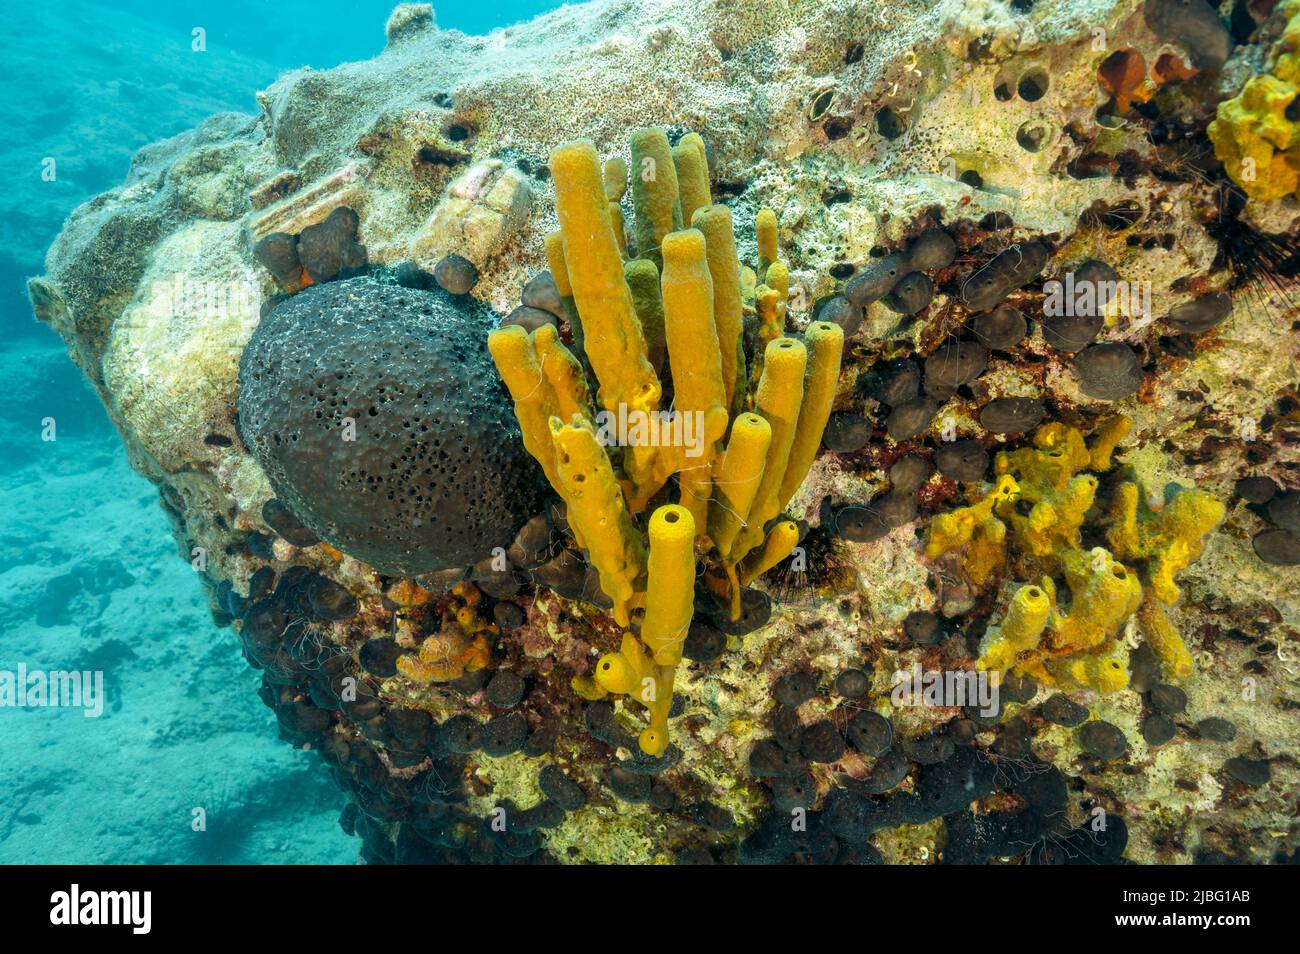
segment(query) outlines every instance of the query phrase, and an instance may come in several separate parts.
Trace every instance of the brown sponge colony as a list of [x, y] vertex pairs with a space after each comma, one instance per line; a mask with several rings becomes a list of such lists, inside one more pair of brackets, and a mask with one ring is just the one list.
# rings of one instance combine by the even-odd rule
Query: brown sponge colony
[[526, 454], [510, 403], [502, 389], [484, 343], [493, 318], [475, 300], [387, 284], [367, 276], [310, 287], [271, 310], [258, 326], [240, 360], [239, 431], [267, 474], [279, 500], [322, 540], [388, 575], [412, 576], [481, 561], [497, 546], [508, 547], [523, 523], [541, 508], [540, 472]]

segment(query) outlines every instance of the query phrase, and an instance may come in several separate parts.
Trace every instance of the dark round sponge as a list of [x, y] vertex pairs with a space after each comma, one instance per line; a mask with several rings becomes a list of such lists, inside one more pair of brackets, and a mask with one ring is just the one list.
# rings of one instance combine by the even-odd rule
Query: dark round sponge
[[[411, 576], [474, 563], [509, 545], [522, 524], [541, 507], [539, 470], [525, 451], [510, 402], [504, 392], [484, 341], [493, 321], [484, 308], [470, 299], [382, 283], [369, 276], [312, 286], [284, 302], [264, 317], [241, 356], [239, 422], [242, 435], [268, 476], [278, 498], [317, 536], [385, 574]], [[345, 440], [346, 418], [354, 422], [355, 440]]]

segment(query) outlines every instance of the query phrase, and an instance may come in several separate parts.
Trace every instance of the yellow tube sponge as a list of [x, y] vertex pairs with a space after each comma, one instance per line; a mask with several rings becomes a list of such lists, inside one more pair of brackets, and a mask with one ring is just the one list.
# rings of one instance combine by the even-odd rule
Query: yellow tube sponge
[[616, 240], [622, 255], [626, 256], [628, 252], [624, 219], [620, 203], [626, 191], [628, 171], [626, 162], [620, 157], [611, 157], [605, 161], [602, 172], [602, 176], [609, 205], [610, 217]]
[[777, 312], [783, 326], [787, 313], [787, 305], [789, 297], [789, 271], [784, 262], [776, 260], [768, 268], [764, 280], [765, 285], [777, 293]]
[[991, 578], [1007, 562], [1006, 545], [1007, 527], [998, 517], [990, 517], [976, 524], [971, 540], [967, 545], [963, 561], [963, 569], [974, 585], [981, 586]]
[[1111, 468], [1113, 455], [1118, 443], [1131, 431], [1132, 423], [1127, 416], [1117, 415], [1105, 420], [1094, 437], [1089, 450], [1089, 469], [1095, 472], [1104, 472]]
[[643, 703], [653, 696], [648, 691], [657, 680], [658, 672], [654, 664], [641, 645], [631, 633], [623, 633], [620, 650], [601, 657], [596, 664], [594, 678], [601, 688], [609, 693], [621, 695], [632, 695]]
[[761, 479], [772, 437], [771, 426], [766, 419], [756, 413], [744, 413], [736, 418], [725, 450], [715, 463], [712, 498], [708, 521], [708, 533], [720, 554], [728, 554], [739, 531], [745, 524]]
[[[554, 397], [555, 415], [564, 420], [569, 420], [576, 414], [584, 418], [592, 417], [591, 402], [584, 371], [580, 363], [559, 340], [557, 326], [548, 323], [542, 325], [529, 334], [542, 371]], [[547, 421], [547, 438], [551, 435]]]
[[705, 236], [709, 270], [713, 285], [713, 312], [726, 394], [725, 406], [733, 412], [737, 411], [738, 398], [743, 398], [743, 387], [747, 377], [743, 347], [743, 302], [741, 294], [739, 268], [731, 212], [726, 206], [710, 205], [696, 210], [691, 219], [691, 225]]
[[1068, 613], [1054, 612], [1048, 642], [1054, 654], [1071, 655], [1094, 650], [1109, 642], [1123, 625], [1137, 610], [1142, 598], [1141, 584], [1137, 575], [1121, 564], [1104, 548], [1098, 547], [1086, 552], [1076, 549], [1066, 551], [1062, 557], [1062, 563], [1071, 598]]
[[696, 531], [695, 523], [688, 509], [678, 505], [666, 505], [656, 509], [649, 520], [649, 557], [645, 615], [641, 625], [641, 640], [652, 654], [656, 664], [662, 666], [674, 666], [680, 663], [684, 641], [690, 626], [694, 606], [695, 562], [694, 544]]
[[793, 520], [785, 519], [776, 523], [768, 533], [761, 549], [757, 549], [750, 553], [741, 564], [738, 578], [741, 586], [747, 586], [760, 576], [789, 556], [797, 545], [799, 540], [798, 526]]
[[690, 223], [696, 210], [709, 205], [711, 201], [708, 166], [703, 149], [692, 142], [688, 142], [685, 138], [672, 150], [680, 197], [680, 215], [682, 224]]
[[795, 339], [782, 337], [770, 342], [765, 351], [764, 366], [756, 397], [756, 410], [770, 424], [772, 436], [763, 473], [750, 512], [745, 516], [746, 527], [738, 536], [730, 553], [728, 562], [735, 564], [763, 540], [766, 523], [778, 514], [781, 508], [778, 496], [793, 443], [804, 393], [804, 381], [807, 364], [807, 351], [803, 343]]
[[659, 676], [656, 683], [657, 699], [648, 706], [650, 725], [638, 735], [638, 744], [642, 751], [651, 756], [658, 757], [666, 751], [670, 743], [668, 725], [668, 717], [671, 707], [675, 668], [671, 667], [659, 667]]
[[760, 342], [766, 346], [784, 334], [784, 316], [781, 309], [781, 296], [777, 290], [764, 286], [759, 286], [755, 305], [758, 318]]
[[567, 265], [564, 255], [563, 236], [557, 231], [547, 234], [544, 241], [546, 256], [551, 273], [571, 328], [574, 348], [580, 352], [584, 350], [582, 325], [573, 296], [573, 290], [569, 279]]
[[[1097, 478], [1090, 474], [1081, 474], [1073, 477], [1063, 490], [1052, 492], [1035, 500], [1030, 484], [1021, 483], [1021, 499], [1018, 503], [1004, 502], [998, 509], [998, 517], [1009, 525], [1021, 551], [1042, 558], [1079, 545], [1080, 528], [1094, 499], [1097, 487]], [[1023, 506], [1026, 501], [1031, 504], [1028, 516], [1017, 512], [1017, 506]]]
[[1116, 489], [1111, 506], [1111, 525], [1106, 537], [1113, 552], [1129, 559], [1137, 553], [1138, 546], [1137, 514], [1140, 490], [1136, 482], [1126, 481]]
[[990, 629], [982, 644], [978, 668], [1003, 672], [1020, 671], [1050, 682], [1063, 679], [1108, 693], [1127, 685], [1127, 670], [1116, 661], [1117, 635], [1141, 602], [1141, 587], [1136, 575], [1119, 564], [1101, 547], [1089, 552], [1071, 550], [1062, 559], [1071, 596], [1068, 614], [1058, 607], [1056, 589], [1050, 577], [1044, 577], [1041, 586], [1030, 584], [1020, 587], [1009, 603], [1002, 623]]
[[755, 221], [755, 226], [759, 258], [758, 276], [766, 276], [767, 269], [777, 258], [778, 241], [777, 236], [777, 221], [775, 213], [769, 208], [763, 208], [758, 211]]
[[622, 626], [629, 626], [631, 610], [638, 601], [638, 587], [646, 569], [645, 546], [633, 525], [619, 484], [614, 475], [607, 455], [589, 421], [577, 417], [567, 424], [554, 417], [549, 422], [562, 487], [560, 493], [566, 502], [568, 519], [586, 544], [590, 562], [598, 571], [602, 589], [612, 602], [615, 621]]
[[[708, 172], [708, 151], [703, 139], [698, 133], [692, 132], [687, 132], [680, 137], [679, 145], [690, 145], [696, 148], [700, 155], [701, 159], [705, 164], [705, 171]], [[690, 220], [684, 218], [684, 222]]]
[[[673, 676], [673, 667], [658, 667], [647, 654], [642, 646], [631, 634], [624, 633], [620, 651], [604, 655], [597, 663], [594, 678], [595, 687], [609, 693], [630, 696], [648, 709], [651, 724], [639, 735], [639, 747], [651, 756], [661, 755], [668, 745], [667, 719], [671, 704]], [[578, 685], [589, 696], [596, 696], [583, 682]]]
[[1145, 640], [1157, 655], [1169, 668], [1175, 676], [1182, 678], [1191, 674], [1193, 668], [1192, 657], [1180, 635], [1169, 620], [1163, 603], [1151, 593], [1146, 593], [1138, 613], [1138, 626]]
[[993, 513], [995, 506], [1004, 502], [1012, 502], [1018, 499], [1019, 487], [1015, 479], [1007, 473], [999, 477], [992, 490], [980, 500], [970, 505], [935, 515], [928, 528], [925, 550], [926, 556], [932, 559], [939, 557], [952, 550], [970, 543], [978, 528], [991, 518], [997, 520]]
[[561, 298], [572, 298], [573, 291], [569, 278], [567, 265], [564, 253], [563, 236], [558, 230], [547, 234], [544, 243], [549, 268]]
[[999, 475], [1009, 473], [1013, 475], [1026, 495], [1034, 500], [1042, 499], [1054, 492], [1064, 490], [1073, 476], [1087, 467], [1092, 459], [1079, 430], [1054, 422], [1038, 428], [1034, 436], [1034, 446], [997, 454], [995, 458], [995, 473]]
[[543, 374], [534, 341], [521, 326], [513, 325], [492, 330], [488, 336], [489, 351], [514, 401], [514, 406], [526, 450], [538, 461], [552, 487], [562, 493], [551, 437], [549, 419], [559, 411], [555, 395]]
[[1027, 584], [1019, 588], [1009, 602], [1003, 620], [999, 625], [990, 627], [982, 640], [980, 656], [976, 664], [979, 669], [1006, 673], [1015, 665], [1020, 654], [1038, 647], [1052, 609], [1051, 601], [1043, 588], [1033, 584]]
[[656, 258], [663, 239], [668, 233], [681, 229], [682, 222], [677, 175], [672, 153], [665, 130], [656, 127], [636, 130], [630, 136], [634, 226], [638, 256]]
[[1064, 677], [1082, 686], [1104, 694], [1121, 690], [1128, 685], [1128, 671], [1121, 658], [1118, 645], [1107, 651], [1092, 655], [1049, 663], [1049, 670], [1059, 678]]
[[788, 504], [806, 476], [816, 456], [835, 399], [843, 351], [844, 337], [843, 329], [837, 324], [815, 320], [804, 332], [805, 345], [809, 355], [802, 404], [788, 460], [777, 497], [782, 508]]
[[654, 408], [660, 393], [660, 386], [646, 358], [644, 338], [623, 273], [623, 263], [614, 240], [597, 156], [591, 142], [582, 141], [559, 146], [552, 154], [550, 163], [555, 184], [557, 212], [560, 222], [569, 281], [584, 327], [587, 354], [600, 384], [600, 404], [613, 411], [621, 402], [631, 406]]
[[611, 157], [605, 160], [602, 169], [602, 179], [605, 188], [607, 199], [612, 202], [619, 202], [625, 194], [627, 186], [628, 174], [628, 169], [626, 161], [620, 157]]
[[1180, 594], [1173, 578], [1199, 557], [1203, 551], [1206, 538], [1223, 519], [1227, 511], [1223, 503], [1204, 491], [1180, 488], [1157, 510], [1144, 512], [1139, 520], [1138, 508], [1141, 495], [1136, 484], [1130, 482], [1120, 486], [1117, 494], [1114, 519], [1109, 538], [1116, 553], [1127, 559], [1145, 559], [1149, 584], [1157, 597], [1167, 605], [1175, 604]]
[[668, 234], [661, 247], [664, 265], [661, 285], [665, 326], [674, 391], [674, 411], [693, 422], [693, 446], [681, 447], [679, 482], [682, 502], [699, 526], [705, 527], [711, 484], [711, 468], [717, 445], [725, 432], [728, 420], [724, 381], [713, 315], [713, 287], [706, 256], [705, 238], [701, 232], [691, 229]]
[[624, 264], [624, 275], [632, 295], [635, 311], [642, 327], [647, 351], [647, 357], [655, 371], [660, 374], [666, 369], [667, 351], [659, 271], [654, 262], [645, 258], [635, 258]]
[[[649, 417], [658, 408], [661, 386], [647, 358], [646, 344], [623, 270], [623, 264], [611, 226], [600, 165], [593, 145], [587, 140], [559, 146], [551, 155], [551, 168], [569, 278], [583, 326], [585, 352], [599, 383], [598, 398], [602, 407], [617, 415], [620, 407]], [[661, 466], [657, 447], [639, 445], [624, 449], [624, 470], [633, 487], [634, 509], [638, 509], [661, 487], [670, 471]]]

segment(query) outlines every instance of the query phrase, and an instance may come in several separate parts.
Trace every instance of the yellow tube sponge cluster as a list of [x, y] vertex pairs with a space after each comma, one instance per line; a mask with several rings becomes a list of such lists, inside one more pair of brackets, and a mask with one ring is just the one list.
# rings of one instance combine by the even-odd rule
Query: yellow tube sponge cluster
[[1019, 588], [1009, 603], [1002, 624], [988, 629], [976, 668], [1028, 674], [1047, 682], [1066, 680], [1100, 691], [1113, 691], [1127, 684], [1127, 670], [1112, 665], [1117, 636], [1142, 601], [1141, 585], [1136, 575], [1115, 560], [1103, 547], [1087, 552], [1077, 549], [1066, 550], [1061, 558], [1070, 595], [1068, 610], [1059, 606], [1052, 577], [1044, 577], [1042, 586], [1028, 585]]
[[746, 526], [728, 554], [722, 554], [726, 563], [735, 564], [762, 541], [766, 523], [778, 514], [782, 506], [779, 493], [796, 431], [803, 398], [804, 380], [807, 363], [807, 351], [803, 343], [795, 339], [783, 337], [772, 341], [765, 350], [764, 366], [756, 396], [756, 410], [770, 425], [772, 435], [763, 472], [750, 510], [745, 519]]
[[805, 330], [804, 341], [808, 356], [807, 371], [799, 417], [778, 491], [778, 499], [782, 508], [788, 505], [806, 476], [816, 456], [835, 398], [844, 343], [844, 332], [840, 326], [831, 322], [815, 321]]
[[1148, 560], [1150, 586], [1156, 596], [1167, 605], [1175, 603], [1180, 595], [1173, 576], [1185, 569], [1202, 554], [1207, 536], [1224, 518], [1226, 509], [1223, 503], [1204, 491], [1180, 488], [1157, 509], [1146, 506], [1136, 482], [1127, 482], [1118, 489], [1109, 541], [1116, 554], [1126, 559]]
[[1174, 605], [1181, 594], [1174, 577], [1202, 555], [1208, 535], [1224, 520], [1226, 509], [1223, 503], [1204, 491], [1176, 487], [1171, 498], [1167, 490], [1164, 504], [1156, 508], [1149, 506], [1136, 482], [1127, 482], [1118, 487], [1112, 507], [1108, 541], [1116, 554], [1128, 560], [1143, 561], [1145, 593], [1139, 618], [1139, 627], [1144, 637], [1164, 663], [1178, 676], [1190, 675], [1192, 666], [1190, 653], [1168, 617], [1164, 607]]
[[[590, 141], [562, 144], [550, 156], [560, 230], [546, 239], [546, 253], [572, 332], [572, 351], [550, 324], [530, 334], [513, 325], [490, 332], [488, 346], [515, 404], [526, 446], [564, 501], [575, 543], [586, 552], [619, 626], [641, 629], [601, 660], [593, 676], [574, 679], [575, 690], [589, 698], [617, 692], [644, 704], [650, 718], [639, 744], [648, 754], [661, 754], [668, 746], [667, 719], [675, 670], [693, 614], [697, 577], [738, 617], [742, 588], [791, 555], [799, 540], [799, 524], [783, 514], [814, 461], [836, 394], [844, 342], [838, 325], [813, 321], [801, 339], [783, 334], [790, 269], [778, 259], [776, 216], [764, 209], [756, 223], [763, 286], [739, 260], [730, 210], [711, 200], [707, 153], [700, 137], [687, 133], [672, 147], [664, 129], [640, 129], [631, 135], [631, 162], [600, 161]], [[752, 387], [744, 345], [745, 321], [765, 310], [770, 333]], [[633, 222], [625, 234], [621, 206], [629, 180]], [[676, 503], [664, 502], [676, 484]]]
[[[1032, 446], [998, 454], [995, 459], [996, 483], [969, 505], [933, 518], [924, 551], [931, 560], [956, 552], [969, 582], [980, 587], [1004, 570], [1013, 579], [1041, 579], [1041, 583], [1020, 585], [1010, 598], [1001, 620], [987, 629], [977, 664], [982, 669], [1028, 674], [1048, 682], [1065, 681], [1106, 693], [1126, 686], [1128, 678], [1120, 636], [1133, 618], [1147, 642], [1177, 677], [1191, 673], [1191, 656], [1164, 612], [1180, 595], [1173, 578], [1201, 555], [1207, 536], [1225, 516], [1222, 503], [1200, 490], [1179, 490], [1161, 507], [1148, 506], [1136, 481], [1119, 481], [1109, 502], [1109, 514], [1094, 504], [1099, 484], [1096, 473], [1110, 468], [1116, 447], [1131, 428], [1128, 419], [1117, 417], [1100, 423], [1088, 444], [1079, 430], [1056, 422], [1036, 431]], [[1107, 527], [1107, 547], [1082, 548], [1083, 528]], [[1062, 579], [1066, 591], [1059, 600], [1056, 581]]]
[[[598, 399], [602, 407], [616, 415], [621, 409], [651, 417], [658, 409], [662, 388], [647, 357], [646, 343], [624, 273], [622, 256], [613, 232], [600, 164], [593, 145], [586, 141], [562, 145], [551, 154], [551, 168], [569, 281], [582, 326], [585, 352], [599, 383]], [[626, 448], [623, 467], [636, 499], [643, 503], [661, 488], [669, 473], [654, 446], [637, 445]]]
[[[1040, 558], [1078, 546], [1080, 528], [1093, 501], [1097, 487], [1096, 477], [1089, 473], [1079, 473], [1090, 465], [1092, 456], [1078, 431], [1056, 422], [1040, 427], [1035, 434], [1033, 447], [998, 454], [995, 459], [995, 474], [1009, 474], [1015, 478], [1021, 491], [1015, 505], [1002, 504], [997, 515], [1009, 526], [1015, 546]], [[1101, 451], [1097, 456], [1109, 458], [1109, 452]]]

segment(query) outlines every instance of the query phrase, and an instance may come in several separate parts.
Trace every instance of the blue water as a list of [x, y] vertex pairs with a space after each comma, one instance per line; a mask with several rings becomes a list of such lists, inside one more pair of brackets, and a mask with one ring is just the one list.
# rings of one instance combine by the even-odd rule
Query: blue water
[[[259, 678], [239, 656], [232, 633], [214, 627], [197, 580], [177, 552], [152, 485], [134, 473], [102, 408], [54, 333], [33, 320], [25, 291], [26, 277], [43, 272], [43, 254], [73, 207], [122, 181], [134, 151], [222, 111], [256, 112], [255, 94], [284, 70], [307, 64], [319, 69], [376, 55], [383, 47], [389, 0], [97, 2], [70, 0], [57, 4], [10, 4], [4, 12], [9, 43], [0, 49], [0, 238], [0, 372], [7, 398], [0, 422], [0, 787], [0, 863], [353, 863], [359, 844], [336, 824], [343, 799], [316, 758], [277, 741], [274, 718], [255, 696]], [[92, 719], [80, 708], [4, 705], [5, 679], [21, 671], [103, 671], [105, 681]], [[559, 4], [538, 0], [486, 3], [435, 3], [438, 26], [476, 34], [526, 19]], [[193, 28], [206, 31], [206, 51], [191, 51]], [[46, 159], [58, 170], [52, 182], [41, 176]]]

